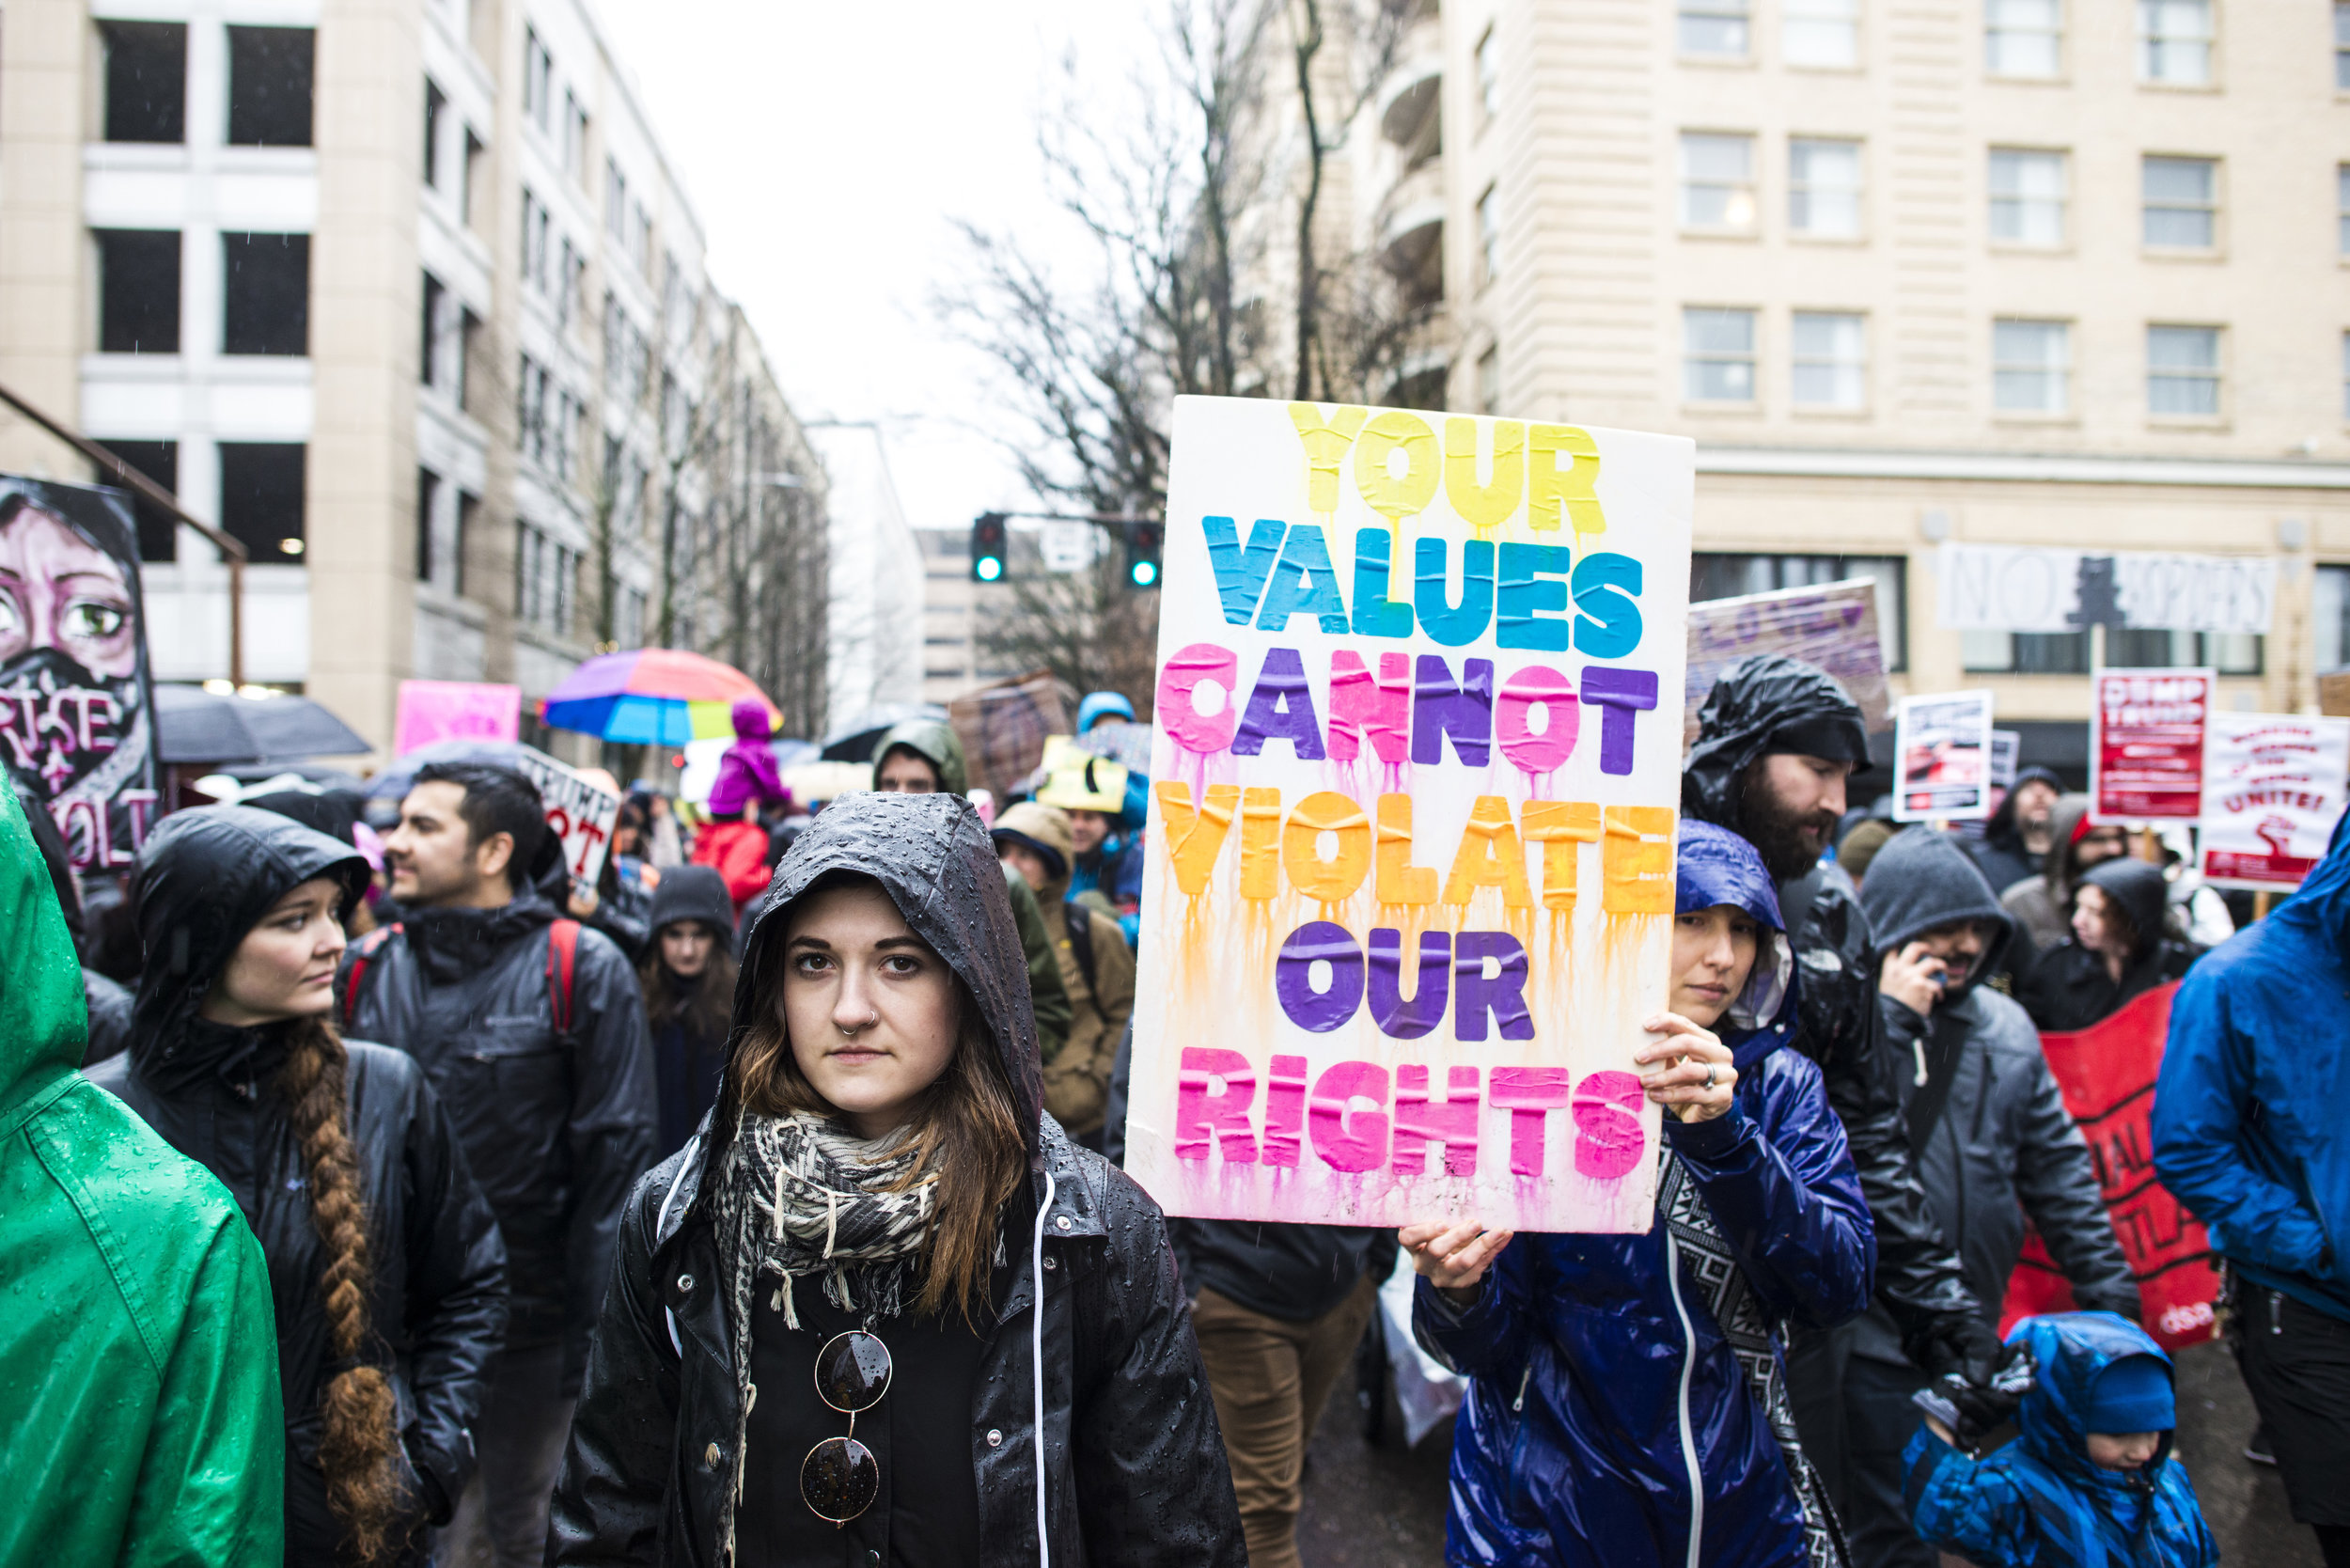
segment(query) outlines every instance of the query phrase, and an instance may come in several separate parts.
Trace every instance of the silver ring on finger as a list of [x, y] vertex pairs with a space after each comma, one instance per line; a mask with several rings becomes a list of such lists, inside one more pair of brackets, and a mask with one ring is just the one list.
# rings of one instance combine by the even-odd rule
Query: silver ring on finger
[[1704, 1081], [1703, 1087], [1709, 1090], [1716, 1086], [1716, 1068], [1709, 1064]]

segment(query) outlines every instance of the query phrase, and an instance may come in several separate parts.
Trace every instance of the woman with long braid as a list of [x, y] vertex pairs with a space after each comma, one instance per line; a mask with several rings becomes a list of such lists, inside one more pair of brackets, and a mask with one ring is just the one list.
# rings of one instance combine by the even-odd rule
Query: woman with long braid
[[368, 868], [348, 846], [281, 816], [246, 808], [212, 808], [166, 818], [139, 857], [140, 908], [146, 964], [129, 1050], [92, 1074], [177, 1149], [209, 1168], [229, 1190], [263, 1247], [274, 1301], [286, 1421], [286, 1563], [338, 1568], [421, 1562], [425, 1526], [444, 1523], [475, 1465], [470, 1432], [507, 1313], [503, 1244], [425, 1076], [402, 1052], [339, 1038], [333, 1022], [334, 979], [345, 943], [337, 917], [365, 885]]

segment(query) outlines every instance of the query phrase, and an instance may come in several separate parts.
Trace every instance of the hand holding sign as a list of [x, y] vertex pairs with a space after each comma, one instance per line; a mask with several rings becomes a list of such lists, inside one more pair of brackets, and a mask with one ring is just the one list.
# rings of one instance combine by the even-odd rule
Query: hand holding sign
[[1688, 1019], [1668, 1011], [1651, 1018], [1642, 1026], [1650, 1032], [1667, 1037], [1634, 1053], [1637, 1064], [1670, 1063], [1643, 1073], [1640, 1077], [1649, 1100], [1663, 1106], [1683, 1122], [1707, 1121], [1729, 1110], [1738, 1075], [1731, 1052], [1715, 1034]]
[[1403, 1226], [1398, 1232], [1399, 1243], [1411, 1254], [1416, 1271], [1428, 1278], [1433, 1285], [1459, 1301], [1472, 1297], [1486, 1270], [1514, 1236], [1512, 1231], [1486, 1228], [1481, 1221], [1473, 1218], [1456, 1224], [1449, 1221], [1421, 1222]]

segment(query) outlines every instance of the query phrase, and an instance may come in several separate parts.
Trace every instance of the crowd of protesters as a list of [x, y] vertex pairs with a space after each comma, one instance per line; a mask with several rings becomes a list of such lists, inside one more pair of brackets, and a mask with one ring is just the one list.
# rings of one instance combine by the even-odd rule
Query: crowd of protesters
[[[2149, 837], [2094, 822], [2054, 772], [2027, 769], [1977, 837], [1848, 809], [1871, 768], [1860, 709], [1819, 669], [1762, 655], [1723, 672], [1684, 766], [1669, 993], [1635, 1060], [1665, 1127], [1654, 1222], [1644, 1235], [1530, 1235], [1436, 1214], [1400, 1230], [1169, 1219], [1120, 1170], [1135, 1002], [1146, 781], [1108, 759], [1066, 752], [983, 816], [952, 727], [916, 719], [879, 737], [870, 792], [794, 802], [751, 701], [700, 809], [631, 792], [600, 877], [574, 885], [533, 785], [508, 766], [442, 761], [415, 772], [370, 864], [355, 806], [325, 791], [283, 788], [164, 819], [119, 898], [78, 884], [47, 814], [0, 800], [0, 902], [17, 967], [0, 996], [0, 1296], [4, 1561], [228, 1563], [1295, 1563], [1307, 1444], [1395, 1269], [1413, 1274], [1412, 1333], [1467, 1386], [1453, 1436], [1446, 1560], [1456, 1564], [1709, 1564], [2214, 1563], [2218, 1553], [2171, 1443], [2179, 1414], [2170, 1357], [2138, 1325], [2139, 1294], [2039, 1036], [2085, 1029], [2177, 981], [2153, 1125], [2156, 1167], [2226, 1263], [2230, 1336], [2293, 1510], [2334, 1566], [2350, 1555], [2350, 842], [2336, 840], [2299, 895], [2237, 934], [2223, 904]], [[1997, 1327], [2028, 1231], [2038, 1234], [2077, 1309]], [[1123, 696], [1093, 693], [1076, 728], [1135, 718]]]

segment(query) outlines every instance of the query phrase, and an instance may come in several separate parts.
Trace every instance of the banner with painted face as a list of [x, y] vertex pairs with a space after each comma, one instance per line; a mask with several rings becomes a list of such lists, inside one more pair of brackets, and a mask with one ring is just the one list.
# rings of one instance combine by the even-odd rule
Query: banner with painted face
[[128, 499], [118, 491], [0, 475], [0, 755], [17, 779], [52, 812], [79, 871], [108, 872], [128, 869], [159, 813], [159, 775], [135, 526]]
[[1375, 1226], [1458, 1214], [1528, 1231], [1641, 1231], [1652, 1220], [1660, 1113], [1645, 1100], [1632, 1058], [1668, 993], [1693, 482], [1690, 441], [1555, 424], [1267, 400], [1181, 398], [1176, 405], [1154, 709], [1149, 839], [1127, 1145], [1129, 1168], [1171, 1214]]

